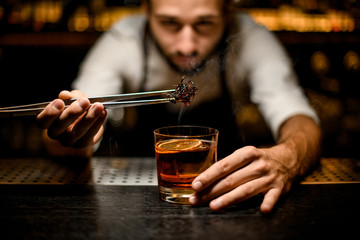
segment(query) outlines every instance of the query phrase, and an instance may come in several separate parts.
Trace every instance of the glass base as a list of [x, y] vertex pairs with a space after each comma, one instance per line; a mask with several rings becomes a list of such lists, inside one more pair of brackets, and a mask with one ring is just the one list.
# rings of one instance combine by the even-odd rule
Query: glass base
[[165, 201], [171, 203], [179, 204], [190, 205], [189, 201], [189, 197], [194, 193], [194, 190], [190, 189], [180, 189], [168, 188], [160, 186], [159, 187], [160, 198]]

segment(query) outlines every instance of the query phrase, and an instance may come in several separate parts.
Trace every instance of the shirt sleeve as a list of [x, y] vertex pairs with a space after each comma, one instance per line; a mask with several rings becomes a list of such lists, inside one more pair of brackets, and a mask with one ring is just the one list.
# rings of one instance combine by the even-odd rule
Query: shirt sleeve
[[122, 85], [121, 76], [119, 73], [119, 67], [113, 64], [119, 62], [119, 57], [115, 53], [119, 47], [118, 41], [108, 32], [102, 35], [88, 53], [80, 67], [78, 76], [74, 81], [72, 85], [73, 89], [81, 90], [88, 95], [91, 96], [111, 94], [121, 91]]
[[243, 54], [244, 62], [247, 66], [248, 72], [248, 79], [251, 90], [250, 97], [252, 102], [258, 105], [259, 109], [270, 128], [275, 138], [278, 138], [279, 128], [288, 118], [299, 114], [308, 116], [319, 122], [316, 112], [313, 109], [298, 82], [297, 77], [291, 65], [291, 62], [284, 49], [280, 43], [273, 34], [263, 27], [251, 22], [251, 27], [244, 40]]
[[143, 61], [143, 58], [141, 50], [141, 41], [139, 34], [141, 26], [141, 22], [136, 18], [123, 20], [114, 25], [110, 30], [102, 34], [88, 53], [80, 66], [79, 73], [72, 85], [73, 89], [77, 89], [82, 91], [86, 94], [90, 96], [113, 94], [117, 94], [124, 91], [124, 81], [131, 79], [131, 85], [137, 85], [141, 78]]
[[[142, 78], [142, 71], [143, 61], [141, 49], [141, 39], [139, 34], [143, 23], [142, 18], [130, 18], [118, 22], [108, 31], [102, 34], [87, 54], [80, 67], [78, 76], [72, 84], [72, 88], [82, 91], [89, 96], [111, 95], [121, 93], [130, 89], [125, 89], [125, 85], [129, 88], [139, 85]], [[108, 119], [114, 124], [120, 124], [123, 118], [124, 110], [121, 108], [108, 110]]]

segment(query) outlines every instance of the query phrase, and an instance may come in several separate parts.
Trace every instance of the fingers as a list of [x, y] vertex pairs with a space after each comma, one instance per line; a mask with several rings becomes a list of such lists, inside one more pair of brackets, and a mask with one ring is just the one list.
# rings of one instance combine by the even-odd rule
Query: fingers
[[[67, 119], [62, 123], [60, 125], [61, 127], [54, 125], [50, 126], [55, 128], [58, 127], [57, 132], [63, 126], [65, 126], [65, 130], [54, 136], [54, 138], [60, 141], [63, 146], [67, 146], [77, 148], [82, 148], [91, 145], [95, 143], [94, 137], [98, 132], [105, 120], [106, 116], [106, 112], [102, 104], [98, 103], [90, 107], [87, 111], [76, 118], [76, 119], [70, 126], [66, 127], [66, 125], [69, 120]], [[50, 137], [54, 133], [52, 133], [48, 133]], [[49, 128], [49, 132], [50, 130], [53, 128]], [[60, 118], [57, 120], [60, 121]]]
[[64, 100], [68, 99], [84, 97], [87, 97], [87, 95], [82, 92], [78, 90], [73, 90], [70, 92], [66, 90], [62, 91], [61, 91], [59, 95], [59, 98]]
[[70, 125], [82, 115], [89, 108], [90, 104], [89, 100], [85, 98], [80, 98], [73, 103], [66, 109], [62, 112], [58, 118], [52, 123], [48, 130], [49, 137], [54, 138], [52, 139], [57, 139], [57, 137], [66, 131]]
[[210, 201], [209, 207], [214, 211], [218, 211], [250, 198], [260, 193], [266, 193], [262, 204], [260, 210], [265, 213], [270, 212], [273, 208], [281, 195], [283, 191], [283, 179], [287, 179], [282, 176], [281, 171], [277, 171], [278, 167], [276, 162], [271, 162], [267, 157], [266, 150], [252, 147], [245, 147], [235, 152], [228, 157], [218, 162], [197, 177], [193, 182], [192, 186], [196, 193], [188, 199], [191, 205], [196, 205]]
[[[209, 207], [214, 211], [218, 211], [228, 207], [231, 205], [241, 202], [250, 198], [256, 195], [264, 190], [268, 184], [267, 185], [268, 181], [266, 178], [260, 178], [253, 181], [243, 184], [231, 191], [210, 202]], [[275, 204], [275, 202], [271, 202], [269, 197], [269, 201], [265, 203], [264, 208], [270, 209], [271, 203]]]
[[[76, 97], [80, 97], [84, 95], [82, 94], [80, 94], [76, 92], [78, 94], [71, 94], [73, 93], [66, 90], [62, 91], [59, 94], [59, 99], [65, 100], [67, 99], [71, 99]], [[73, 92], [75, 93], [74, 90]]]
[[[79, 97], [85, 96], [86, 95], [81, 92], [75, 90], [71, 92], [67, 91], [63, 91], [59, 93], [59, 99], [55, 99], [55, 100], [50, 103], [39, 115], [38, 113], [37, 120], [38, 126], [43, 129], [48, 129], [59, 116], [61, 115], [65, 108], [65, 106], [64, 102], [60, 100], [60, 99], [64, 100]], [[85, 108], [88, 108], [89, 104], [88, 106], [85, 106]], [[63, 115], [63, 117], [66, 116], [67, 115]]]
[[282, 193], [283, 192], [279, 189], [275, 188], [274, 189], [270, 189], [265, 195], [262, 203], [260, 207], [261, 212], [266, 213], [270, 213], [274, 207], [276, 203], [279, 199]]
[[93, 137], [97, 135], [97, 134], [102, 126], [106, 118], [107, 113], [101, 104], [94, 104], [89, 110], [88, 112], [72, 129], [74, 137], [73, 139], [74, 143], [74, 147], [79, 148], [95, 144], [99, 140]]
[[[90, 106], [90, 102], [82, 92], [74, 90], [75, 91], [63, 91], [59, 94], [59, 98], [50, 103], [37, 117], [37, 121], [40, 128], [47, 129], [47, 134], [51, 139], [58, 140], [64, 147], [82, 148], [93, 145], [95, 143], [101, 138], [103, 131], [102, 126], [106, 118], [107, 114], [102, 104], [96, 103]], [[71, 105], [66, 108], [63, 100], [72, 99], [77, 98]]]
[[54, 121], [62, 112], [64, 110], [65, 106], [64, 102], [59, 99], [56, 99], [49, 104], [37, 117], [37, 123], [40, 128], [44, 129], [48, 129], [50, 126]]
[[244, 167], [235, 171], [228, 175], [220, 179], [213, 184], [209, 187], [205, 189], [198, 194], [198, 201], [202, 202], [206, 202], [230, 191], [236, 188], [241, 185], [251, 181], [265, 175], [266, 169], [265, 167], [259, 166], [261, 164], [259, 163], [255, 164], [251, 164]]
[[[269, 187], [270, 180], [267, 178], [259, 178], [252, 181], [245, 183], [222, 195], [221, 195], [210, 202], [209, 207], [214, 211], [219, 211], [224, 209], [232, 205], [246, 200], [262, 192]], [[267, 193], [261, 206], [260, 210], [265, 213], [270, 212], [274, 206], [281, 194], [281, 191], [278, 189], [270, 189]], [[192, 201], [199, 201], [199, 203], [205, 201], [200, 193], [193, 196]]]
[[192, 184], [193, 189], [198, 192], [208, 187], [216, 181], [224, 177], [229, 175], [233, 172], [247, 165], [248, 163], [261, 156], [261, 152], [255, 147], [248, 146], [240, 149], [235, 152], [222, 160], [217, 162], [201, 174], [196, 178], [194, 180]]

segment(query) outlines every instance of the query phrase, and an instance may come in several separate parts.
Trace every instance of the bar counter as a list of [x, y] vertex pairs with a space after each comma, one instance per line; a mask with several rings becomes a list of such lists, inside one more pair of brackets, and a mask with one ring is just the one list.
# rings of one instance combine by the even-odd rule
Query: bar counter
[[260, 195], [233, 206], [222, 212], [213, 212], [206, 206], [193, 207], [166, 203], [159, 199], [157, 188], [155, 160], [151, 158], [128, 158], [96, 157], [88, 161], [34, 158], [28, 159], [0, 159], [0, 239], [208, 239], [336, 239], [351, 239], [358, 235], [360, 208], [360, 161], [351, 159], [322, 159], [319, 166], [300, 183], [294, 185], [291, 191], [280, 199], [272, 214], [263, 214], [258, 210], [262, 199]]

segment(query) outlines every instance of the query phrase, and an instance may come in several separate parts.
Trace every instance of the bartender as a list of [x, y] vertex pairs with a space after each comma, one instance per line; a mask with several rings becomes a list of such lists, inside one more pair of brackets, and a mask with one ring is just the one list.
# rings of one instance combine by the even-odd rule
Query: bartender
[[[232, 10], [232, 0], [148, 0], [143, 2], [145, 14], [127, 18], [116, 23], [108, 32], [104, 33], [90, 51], [82, 64], [78, 77], [74, 82], [72, 91], [64, 91], [37, 116], [38, 123], [44, 130], [44, 140], [50, 155], [58, 156], [72, 156], [91, 157], [95, 147], [103, 137], [105, 120], [121, 125], [130, 114], [122, 109], [112, 112], [105, 110], [102, 104], [98, 103], [91, 106], [86, 96], [92, 96], [144, 91], [171, 89], [179, 83], [183, 75], [192, 80], [198, 87], [198, 92], [188, 108], [180, 104], [167, 104], [152, 108], [145, 106], [132, 113], [130, 132], [117, 137], [140, 153], [152, 142], [150, 129], [169, 125], [186, 124], [206, 125], [220, 129], [222, 142], [218, 149], [225, 153], [223, 158], [195, 179], [192, 186], [196, 192], [190, 199], [190, 203], [194, 205], [208, 203], [212, 210], [217, 211], [259, 194], [265, 195], [259, 210], [265, 213], [271, 212], [281, 195], [287, 193], [295, 181], [306, 173], [316, 162], [319, 157], [321, 134], [316, 114], [310, 105], [298, 83], [287, 54], [273, 35], [262, 26], [255, 23], [248, 15]], [[233, 118], [235, 112], [249, 100], [257, 106], [272, 133], [276, 143], [270, 147], [243, 146], [236, 138], [236, 124]], [[63, 99], [79, 98], [65, 110]]]

